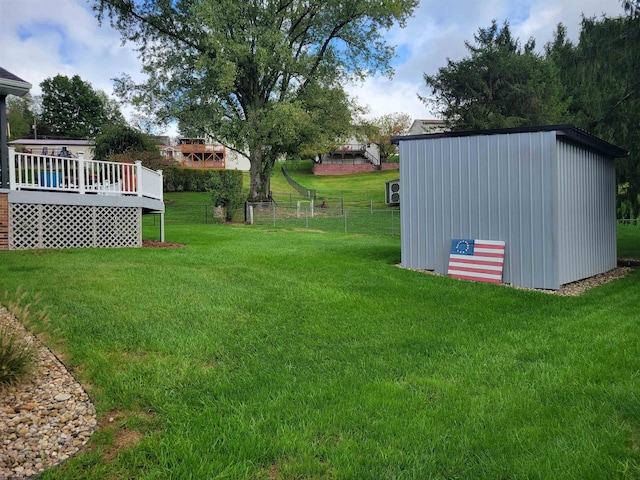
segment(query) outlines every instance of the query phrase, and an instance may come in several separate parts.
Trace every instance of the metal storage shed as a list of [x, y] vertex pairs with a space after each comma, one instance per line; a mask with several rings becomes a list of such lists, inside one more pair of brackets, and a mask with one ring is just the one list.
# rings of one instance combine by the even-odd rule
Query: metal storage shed
[[462, 238], [506, 241], [503, 283], [530, 288], [557, 289], [562, 285], [601, 273], [616, 267], [616, 195], [615, 158], [628, 155], [626, 151], [570, 125], [543, 126], [406, 136], [391, 139], [400, 146], [401, 256], [403, 266], [446, 274], [452, 238]]

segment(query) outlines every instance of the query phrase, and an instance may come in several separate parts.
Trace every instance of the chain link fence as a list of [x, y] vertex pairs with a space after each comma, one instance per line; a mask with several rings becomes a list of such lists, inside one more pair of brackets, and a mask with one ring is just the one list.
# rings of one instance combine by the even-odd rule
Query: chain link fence
[[346, 208], [340, 205], [331, 208], [324, 204], [318, 205], [310, 200], [296, 200], [294, 205], [282, 205], [271, 202], [259, 203], [247, 203], [245, 207], [245, 222], [254, 225], [269, 225], [283, 228], [316, 230], [354, 234], [381, 235], [400, 236], [400, 219], [399, 210], [393, 209], [379, 210], [381, 209]]

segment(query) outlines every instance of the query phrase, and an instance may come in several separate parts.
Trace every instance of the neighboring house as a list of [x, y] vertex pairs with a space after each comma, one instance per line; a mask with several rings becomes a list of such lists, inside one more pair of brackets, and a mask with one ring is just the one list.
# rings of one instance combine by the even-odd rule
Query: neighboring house
[[412, 124], [409, 131], [408, 135], [415, 135], [424, 134], [439, 133], [446, 132], [447, 130], [444, 120], [434, 119], [416, 119]]
[[176, 161], [180, 154], [180, 148], [176, 146], [165, 146], [163, 145], [158, 147], [160, 155], [163, 157], [171, 159], [175, 159]]
[[378, 145], [367, 142], [353, 136], [335, 149], [320, 156], [312, 168], [315, 175], [339, 175], [365, 172], [383, 169], [398, 168], [399, 164], [395, 163], [390, 164], [384, 163], [381, 165]]
[[89, 160], [93, 159], [93, 152], [94, 140], [64, 140], [42, 139], [18, 139], [8, 142], [8, 146], [16, 148], [16, 150], [22, 150], [26, 153], [31, 153], [41, 155], [46, 155], [59, 156], [63, 149], [69, 152], [72, 158], [78, 158], [79, 154], [83, 154], [85, 159]]
[[171, 147], [175, 150], [167, 150], [165, 156], [173, 155], [173, 157], [180, 165], [190, 168], [221, 169], [228, 169], [248, 171], [250, 167], [249, 159], [245, 156], [228, 148], [221, 144], [210, 139], [198, 138], [180, 138], [176, 147]]

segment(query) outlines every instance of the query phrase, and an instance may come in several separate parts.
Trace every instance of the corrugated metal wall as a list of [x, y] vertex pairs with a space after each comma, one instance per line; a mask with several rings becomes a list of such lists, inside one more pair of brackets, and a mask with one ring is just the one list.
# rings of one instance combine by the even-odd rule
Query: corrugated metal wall
[[446, 274], [451, 238], [464, 238], [506, 241], [506, 253], [503, 282], [519, 286], [552, 289], [559, 287], [558, 250], [553, 243], [557, 240], [555, 233], [558, 220], [555, 207], [557, 200], [557, 178], [555, 160], [556, 132], [542, 132], [404, 140], [400, 141], [401, 174], [402, 264], [409, 268], [434, 270]]
[[616, 267], [617, 262], [615, 196], [616, 189], [615, 165], [613, 160], [560, 140], [557, 147], [559, 196], [559, 218], [558, 231], [560, 284], [564, 284], [601, 273]]

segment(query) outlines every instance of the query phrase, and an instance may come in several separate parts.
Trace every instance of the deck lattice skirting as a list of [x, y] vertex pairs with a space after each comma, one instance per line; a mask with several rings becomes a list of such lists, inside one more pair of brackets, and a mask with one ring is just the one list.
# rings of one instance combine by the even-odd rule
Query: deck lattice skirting
[[[9, 207], [9, 222], [11, 226], [9, 237], [8, 248], [12, 250], [47, 248], [82, 248], [97, 247], [106, 248], [129, 247], [140, 247], [142, 243], [141, 220], [141, 208], [132, 207], [97, 206], [11, 203]], [[0, 229], [0, 249], [2, 249], [2, 233]], [[0, 210], [0, 223], [2, 219]]]

